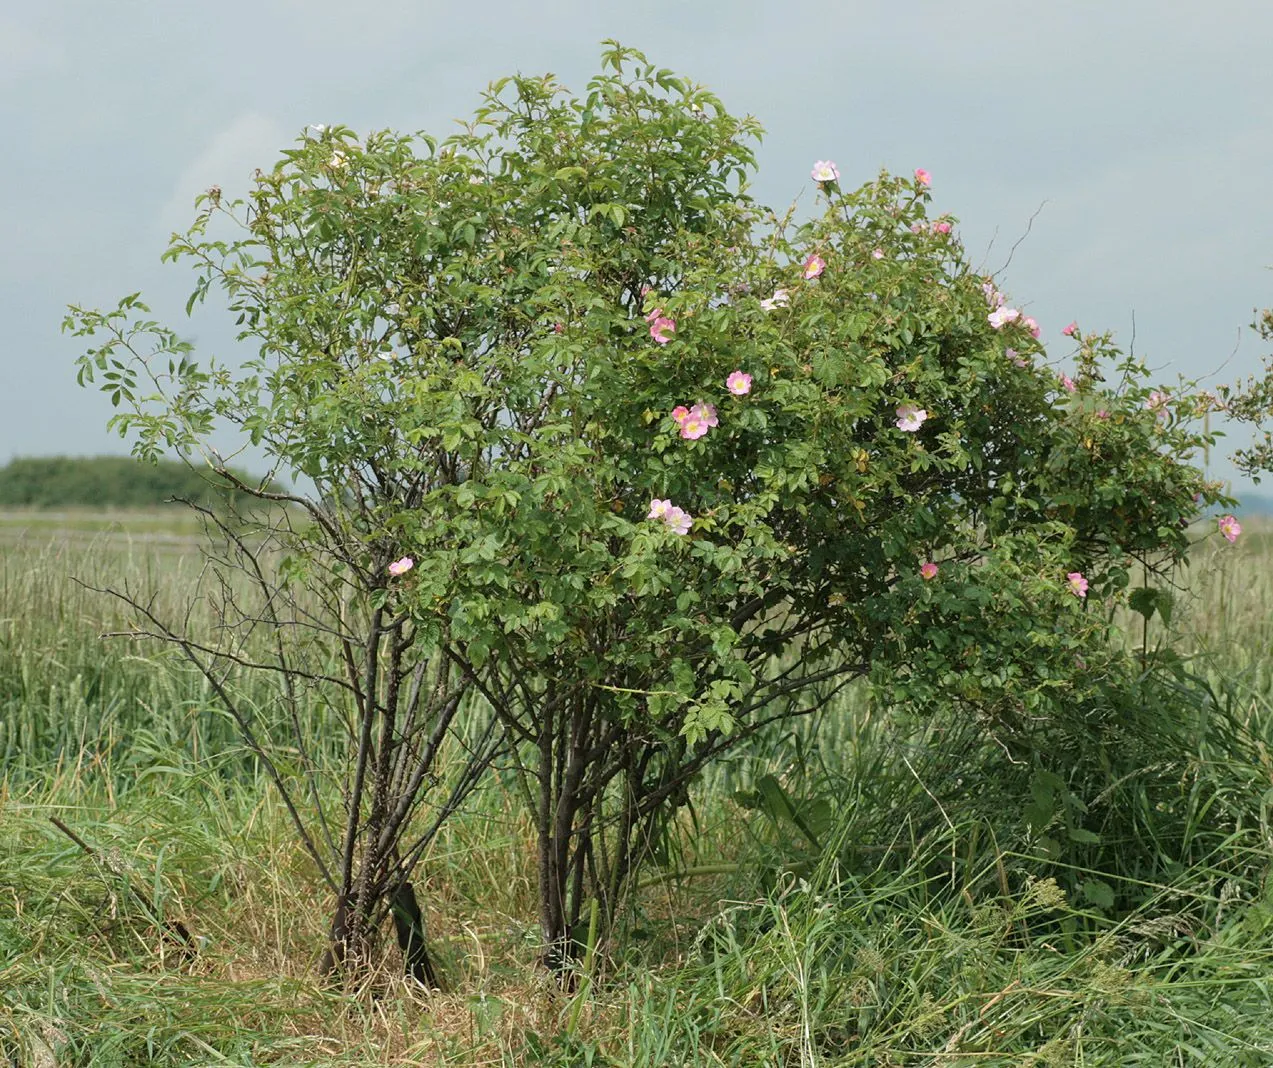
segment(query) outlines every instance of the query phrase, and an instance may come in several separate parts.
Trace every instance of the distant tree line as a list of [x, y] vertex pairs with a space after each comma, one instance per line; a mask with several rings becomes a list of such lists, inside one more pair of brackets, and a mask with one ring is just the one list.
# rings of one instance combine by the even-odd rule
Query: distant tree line
[[[188, 499], [212, 507], [224, 506], [235, 492], [226, 480], [209, 471], [202, 471], [177, 461], [162, 460], [152, 464], [129, 457], [38, 457], [16, 458], [0, 470], [0, 508], [146, 508], [161, 505], [175, 498]], [[254, 484], [256, 480], [245, 473], [235, 472], [245, 482]]]

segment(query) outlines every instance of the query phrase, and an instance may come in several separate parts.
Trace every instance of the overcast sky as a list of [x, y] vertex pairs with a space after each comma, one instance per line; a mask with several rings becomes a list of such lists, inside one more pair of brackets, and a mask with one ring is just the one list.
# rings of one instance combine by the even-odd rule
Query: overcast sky
[[[104, 305], [138, 289], [170, 324], [204, 343], [219, 340], [181, 322], [190, 275], [158, 261], [170, 231], [190, 222], [193, 198], [213, 183], [238, 192], [311, 122], [451, 133], [489, 81], [506, 74], [553, 72], [578, 91], [597, 69], [602, 38], [613, 37], [716, 92], [731, 111], [755, 115], [766, 128], [755, 192], [770, 205], [813, 199], [808, 170], [817, 158], [837, 161], [846, 187], [871, 179], [881, 166], [904, 174], [922, 166], [933, 174], [934, 212], [952, 212], [974, 262], [996, 270], [1030, 227], [999, 282], [1044, 325], [1044, 341], [1059, 362], [1071, 348], [1059, 329], [1076, 318], [1084, 330], [1112, 329], [1146, 356], [1166, 381], [1218, 372], [1220, 382], [1258, 371], [1262, 348], [1249, 326], [1255, 308], [1273, 304], [1273, 123], [1273, 4], [1260, 0], [1195, 4], [1183, 0], [838, 2], [503, 0], [461, 4], [416, 0], [231, 0], [210, 4], [136, 0], [0, 0], [0, 464], [15, 455], [126, 452], [104, 429], [111, 410], [102, 395], [75, 387], [76, 341], [58, 334], [66, 303]], [[1213, 473], [1227, 477], [1232, 468], [1213, 457]]]

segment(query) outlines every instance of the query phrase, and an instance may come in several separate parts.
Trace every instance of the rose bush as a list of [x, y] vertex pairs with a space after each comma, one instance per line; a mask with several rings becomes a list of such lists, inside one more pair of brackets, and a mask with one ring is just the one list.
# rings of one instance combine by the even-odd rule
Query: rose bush
[[[614, 45], [581, 99], [548, 78], [512, 78], [494, 85], [470, 126], [445, 142], [332, 127], [305, 134], [240, 205], [207, 196], [195, 225], [168, 253], [196, 266], [195, 301], [221, 288], [255, 352], [242, 367], [198, 364], [165, 334], [154, 354], [97, 349], [81, 363], [86, 377], [102, 372], [141, 455], [201, 449], [220, 420], [315, 487], [309, 501], [347, 538], [348, 566], [375, 575], [366, 607], [409, 622], [423, 647], [440, 651], [478, 690], [515, 742], [537, 832], [540, 917], [549, 962], [559, 967], [577, 950], [586, 901], [611, 920], [636, 869], [655, 850], [700, 768], [768, 723], [819, 709], [852, 679], [871, 673], [886, 694], [915, 704], [956, 700], [1007, 733], [1073, 698], [1110, 659], [1105, 606], [1123, 596], [1133, 564], [1167, 568], [1188, 549], [1184, 524], [1218, 496], [1187, 460], [1206, 440], [1184, 419], [1153, 412], [1142, 367], [1098, 335], [1080, 335], [1071, 391], [1048, 365], [1037, 324], [967, 264], [951, 218], [929, 219], [933, 175], [880, 176], [848, 192], [833, 161], [812, 166], [819, 207], [806, 223], [772, 215], [748, 195], [757, 124], [730, 116], [711, 94]], [[331, 550], [299, 527], [288, 547], [301, 575], [332, 567]], [[79, 316], [85, 331], [124, 322], [137, 306], [126, 301], [112, 317]], [[227, 216], [243, 229], [232, 241], [212, 238], [209, 224]], [[144, 396], [137, 377], [148, 371], [163, 388]]]

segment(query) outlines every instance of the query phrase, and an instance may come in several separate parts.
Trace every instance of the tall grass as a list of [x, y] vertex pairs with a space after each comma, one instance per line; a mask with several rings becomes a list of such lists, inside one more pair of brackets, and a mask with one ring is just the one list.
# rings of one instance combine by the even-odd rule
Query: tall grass
[[[1173, 617], [1173, 639], [1185, 665], [1110, 698], [1121, 749], [1070, 769], [1049, 832], [1065, 849], [1046, 851], [1028, 810], [1041, 789], [1040, 765], [1015, 761], [975, 724], [954, 717], [909, 724], [856, 688], [818, 719], [776, 731], [707, 775], [625, 915], [623, 949], [601, 945], [592, 982], [563, 992], [537, 967], [533, 838], [510, 778], [497, 775], [442, 832], [423, 865], [427, 928], [448, 988], [431, 995], [402, 983], [387, 944], [383, 969], [356, 990], [325, 989], [315, 974], [329, 904], [276, 796], [199, 678], [160, 650], [100, 634], [128, 628], [115, 604], [73, 582], [73, 576], [155, 590], [165, 612], [184, 612], [200, 561], [185, 543], [150, 539], [8, 538], [0, 560], [0, 1054], [21, 1065], [277, 1064], [618, 1065], [1265, 1065], [1273, 1063], [1272, 761], [1273, 671], [1266, 656], [1273, 619], [1273, 541], [1257, 530], [1236, 547], [1203, 548]], [[1128, 635], [1135, 648], [1152, 648], [1165, 633], [1159, 619]], [[318, 738], [343, 729], [317, 702], [310, 718]], [[54, 815], [80, 838], [91, 854], [49, 821]], [[195, 605], [195, 626], [216, 625]], [[194, 945], [173, 936], [180, 920]]]

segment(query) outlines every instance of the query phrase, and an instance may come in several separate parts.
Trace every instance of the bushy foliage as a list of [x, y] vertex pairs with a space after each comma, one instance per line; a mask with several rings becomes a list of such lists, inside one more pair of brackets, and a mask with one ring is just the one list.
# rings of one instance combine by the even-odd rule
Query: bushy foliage
[[[195, 301], [220, 288], [256, 352], [242, 368], [197, 362], [175, 334], [143, 319], [136, 296], [106, 314], [76, 310], [74, 328], [110, 337], [80, 363], [123, 407], [114, 420], [144, 454], [202, 449], [220, 419], [317, 488], [314, 528], [288, 532], [291, 578], [318, 581], [335, 566], [357, 577], [372, 609], [408, 625], [474, 683], [516, 742], [539, 832], [541, 921], [554, 961], [574, 950], [584, 901], [598, 899], [607, 918], [701, 767], [764, 723], [809, 712], [863, 673], [916, 707], [953, 698], [1009, 731], [1082, 694], [1108, 662], [1105, 605], [1123, 596], [1133, 564], [1165, 568], [1187, 551], [1186, 523], [1219, 495], [1187, 461], [1206, 439], [1147, 387], [1144, 368], [1100, 335], [1077, 335], [1079, 370], [1073, 381], [1049, 369], [1033, 323], [967, 263], [950, 218], [930, 219], [930, 175], [882, 176], [846, 192], [832, 163], [814, 168], [817, 212], [800, 226], [755, 204], [747, 189], [757, 124], [730, 116], [713, 96], [615, 45], [581, 99], [546, 77], [497, 82], [466, 131], [445, 141], [332, 127], [307, 132], [240, 205], [208, 192], [195, 225], [167, 254], [196, 267]], [[226, 219], [242, 228], [232, 241], [208, 235]]]
[[[1244, 381], [1221, 387], [1218, 392], [1217, 407], [1233, 420], [1250, 424], [1261, 432], [1261, 437], [1250, 445], [1237, 451], [1234, 458], [1238, 469], [1258, 483], [1263, 474], [1273, 471], [1273, 432], [1262, 429], [1273, 415], [1273, 356], [1267, 356], [1264, 362], [1264, 375], [1250, 376]], [[1258, 313], [1251, 326], [1264, 342], [1273, 341], [1273, 309], [1265, 309]]]

